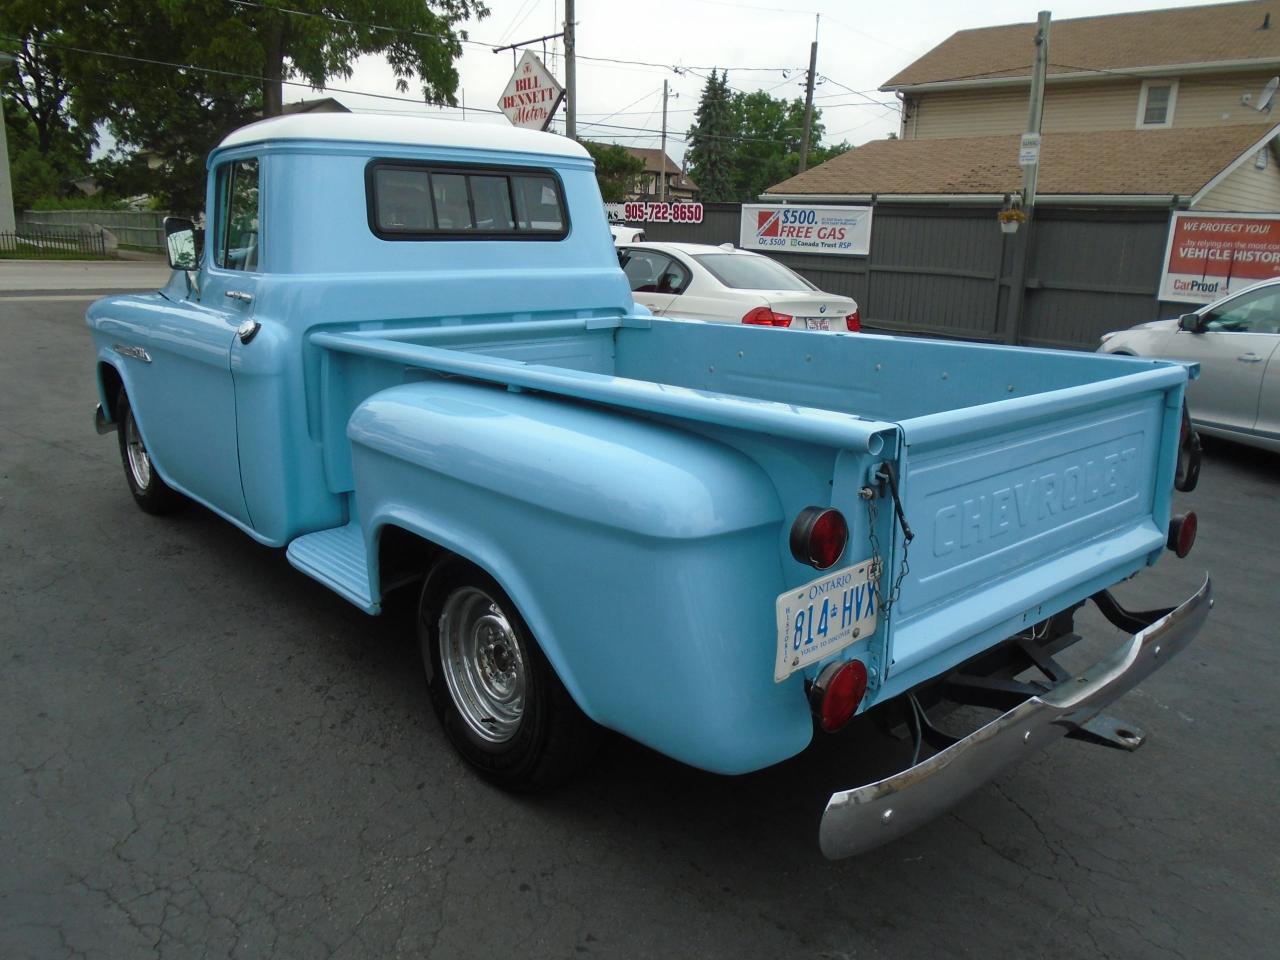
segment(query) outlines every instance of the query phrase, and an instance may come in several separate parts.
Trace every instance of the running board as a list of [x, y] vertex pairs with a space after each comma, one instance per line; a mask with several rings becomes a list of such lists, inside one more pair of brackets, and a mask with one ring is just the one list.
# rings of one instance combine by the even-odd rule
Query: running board
[[368, 614], [380, 613], [380, 604], [374, 601], [370, 584], [368, 558], [362, 530], [358, 522], [353, 521], [344, 526], [327, 529], [298, 537], [287, 546], [287, 558], [294, 567], [328, 587]]

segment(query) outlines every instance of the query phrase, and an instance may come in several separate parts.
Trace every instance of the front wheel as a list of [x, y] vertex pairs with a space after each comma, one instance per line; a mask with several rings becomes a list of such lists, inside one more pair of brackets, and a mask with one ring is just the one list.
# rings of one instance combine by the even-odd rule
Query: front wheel
[[533, 791], [562, 783], [590, 759], [599, 741], [599, 728], [580, 711], [542, 653], [509, 597], [490, 576], [471, 566], [456, 562], [427, 579], [419, 603], [418, 630], [432, 703], [450, 741], [466, 761], [489, 780], [508, 790]]
[[163, 515], [171, 512], [181, 505], [183, 499], [157, 474], [133, 414], [127, 393], [121, 388], [116, 405], [116, 416], [119, 447], [127, 483], [135, 501], [144, 511], [156, 515]]

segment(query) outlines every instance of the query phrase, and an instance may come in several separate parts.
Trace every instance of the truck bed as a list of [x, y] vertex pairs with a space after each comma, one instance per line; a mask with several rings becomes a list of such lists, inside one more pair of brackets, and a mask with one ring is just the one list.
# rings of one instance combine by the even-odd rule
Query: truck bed
[[[418, 380], [458, 378], [607, 407], [704, 436], [752, 458], [774, 482], [785, 518], [812, 504], [836, 506], [850, 521], [849, 562], [862, 561], [878, 549], [888, 572], [882, 588], [901, 587], [866, 648], [878, 686], [866, 703], [892, 696], [1154, 562], [1166, 540], [1181, 406], [1188, 371], [1184, 366], [1147, 360], [866, 335], [826, 335], [635, 317], [581, 317], [451, 326], [430, 324], [312, 333], [317, 377], [331, 385], [318, 412], [332, 490], [353, 488], [345, 427], [355, 406], [381, 388]], [[904, 516], [916, 537], [908, 544], [884, 487], [873, 518], [860, 494], [885, 459], [895, 464]], [[778, 531], [778, 593], [811, 580], [814, 571], [789, 557], [784, 523]]]

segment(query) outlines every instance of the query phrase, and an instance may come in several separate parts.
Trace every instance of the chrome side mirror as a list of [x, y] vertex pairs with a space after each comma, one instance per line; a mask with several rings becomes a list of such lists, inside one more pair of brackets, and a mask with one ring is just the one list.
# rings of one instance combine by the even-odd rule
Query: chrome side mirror
[[1189, 313], [1179, 316], [1177, 324], [1179, 330], [1196, 334], [1203, 332], [1205, 321], [1201, 315], [1194, 313]]
[[191, 220], [178, 217], [165, 217], [164, 226], [168, 262], [171, 269], [188, 271], [197, 269], [198, 258], [195, 226]]

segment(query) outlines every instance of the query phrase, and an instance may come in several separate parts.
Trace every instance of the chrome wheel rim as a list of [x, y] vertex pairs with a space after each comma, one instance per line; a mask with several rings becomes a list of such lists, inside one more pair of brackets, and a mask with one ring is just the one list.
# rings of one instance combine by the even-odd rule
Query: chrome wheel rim
[[148, 454], [137, 427], [135, 420], [130, 410], [125, 423], [125, 443], [127, 460], [131, 475], [135, 485], [139, 490], [146, 490], [150, 485], [152, 474], [152, 468]]
[[453, 701], [470, 731], [483, 741], [496, 744], [510, 740], [518, 730], [524, 710], [527, 675], [523, 654], [514, 630], [505, 613], [495, 600], [482, 590], [471, 586], [455, 589], [446, 600], [439, 622], [440, 651], [444, 678]]

